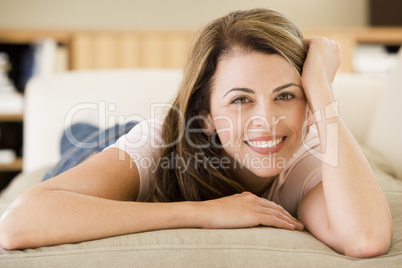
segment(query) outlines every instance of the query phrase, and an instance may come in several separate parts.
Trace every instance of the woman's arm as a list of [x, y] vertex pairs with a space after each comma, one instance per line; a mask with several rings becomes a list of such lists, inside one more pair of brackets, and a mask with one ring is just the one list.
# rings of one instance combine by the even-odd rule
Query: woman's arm
[[274, 203], [249, 193], [245, 193], [214, 200], [199, 202], [153, 203], [131, 202], [137, 198], [140, 188], [138, 170], [127, 153], [124, 160], [118, 160], [119, 149], [108, 149], [87, 160], [78, 166], [52, 179], [37, 185], [23, 193], [10, 207], [2, 217], [0, 221], [0, 246], [6, 249], [28, 248], [67, 243], [71, 243], [132, 233], [154, 230], [188, 227], [213, 228], [231, 228], [256, 226], [260, 224], [289, 229], [303, 229], [302, 225], [282, 208]]
[[316, 115], [316, 124], [320, 138], [322, 162], [322, 182], [310, 191], [302, 200], [298, 208], [298, 217], [312, 234], [339, 252], [348, 255], [358, 257], [369, 257], [386, 253], [390, 245], [393, 229], [392, 218], [388, 204], [369, 164], [356, 141], [339, 114], [332, 92], [331, 84], [340, 63], [340, 46], [325, 38], [315, 38], [306, 41], [309, 48], [307, 58], [303, 68], [302, 81], [303, 87], [312, 112]]
[[2, 217], [0, 223], [0, 243], [2, 247], [7, 249], [34, 247], [65, 243], [76, 242], [129, 233], [161, 228], [180, 223], [180, 221], [173, 222], [173, 217], [179, 217], [179, 214], [185, 215], [190, 212], [182, 213], [179, 209], [173, 210], [168, 209], [169, 204], [158, 204], [158, 205], [134, 202], [139, 192], [139, 180], [137, 168], [128, 155], [125, 155], [125, 160], [118, 160], [118, 149], [109, 149], [98, 154], [72, 169], [52, 179], [35, 186], [23, 193], [10, 207]]
[[9, 249], [35, 247], [65, 243], [70, 243], [150, 230], [181, 227], [186, 225], [185, 216], [192, 214], [191, 210], [184, 204], [158, 204], [131, 202], [137, 198], [139, 190], [139, 179], [138, 170], [126, 153], [125, 160], [118, 160], [118, 149], [109, 149], [87, 160], [80, 165], [48, 181], [38, 184], [21, 195], [10, 207], [0, 220], [0, 246]]

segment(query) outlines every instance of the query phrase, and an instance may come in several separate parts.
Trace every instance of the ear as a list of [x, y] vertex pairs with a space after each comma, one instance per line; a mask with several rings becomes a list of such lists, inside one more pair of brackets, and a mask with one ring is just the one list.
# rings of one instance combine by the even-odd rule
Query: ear
[[206, 111], [202, 111], [198, 113], [199, 119], [199, 123], [202, 128], [203, 133], [207, 136], [211, 136], [215, 131], [215, 128], [213, 123], [212, 116]]
[[308, 107], [308, 109], [306, 118], [307, 120], [307, 126], [312, 126], [315, 122], [314, 115]]

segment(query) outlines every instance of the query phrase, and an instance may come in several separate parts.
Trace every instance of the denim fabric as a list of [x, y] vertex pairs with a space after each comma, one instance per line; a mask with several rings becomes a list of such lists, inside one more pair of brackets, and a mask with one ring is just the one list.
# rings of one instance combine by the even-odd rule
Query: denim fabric
[[85, 123], [80, 123], [74, 124], [63, 132], [60, 145], [61, 159], [55, 166], [46, 173], [42, 181], [45, 181], [77, 165], [82, 162], [88, 157], [94, 153], [99, 152], [115, 142], [118, 138], [131, 130], [138, 122], [128, 122], [128, 123], [115, 126], [101, 131], [98, 127]]

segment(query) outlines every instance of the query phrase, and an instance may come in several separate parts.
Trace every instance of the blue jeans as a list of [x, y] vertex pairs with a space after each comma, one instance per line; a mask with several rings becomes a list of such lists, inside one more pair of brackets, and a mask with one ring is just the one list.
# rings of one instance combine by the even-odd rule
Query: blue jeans
[[61, 159], [57, 164], [46, 173], [42, 181], [45, 181], [61, 173], [74, 167], [82, 162], [91, 155], [96, 152], [100, 152], [111, 144], [115, 143], [118, 138], [131, 130], [138, 122], [127, 122], [129, 123], [114, 126], [104, 130], [101, 130], [97, 127], [93, 125], [85, 123], [80, 123], [74, 124], [63, 132], [60, 145]]

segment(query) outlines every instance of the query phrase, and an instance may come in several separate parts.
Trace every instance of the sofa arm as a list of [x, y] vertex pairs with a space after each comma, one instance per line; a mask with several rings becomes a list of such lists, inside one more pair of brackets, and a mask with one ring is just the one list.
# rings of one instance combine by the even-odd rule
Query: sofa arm
[[333, 90], [335, 97], [338, 102], [340, 113], [348, 126], [355, 137], [361, 144], [365, 144], [370, 127], [371, 121], [374, 116], [382, 93], [387, 81], [386, 76], [380, 75], [357, 74], [347, 73], [338, 73], [333, 83]]

